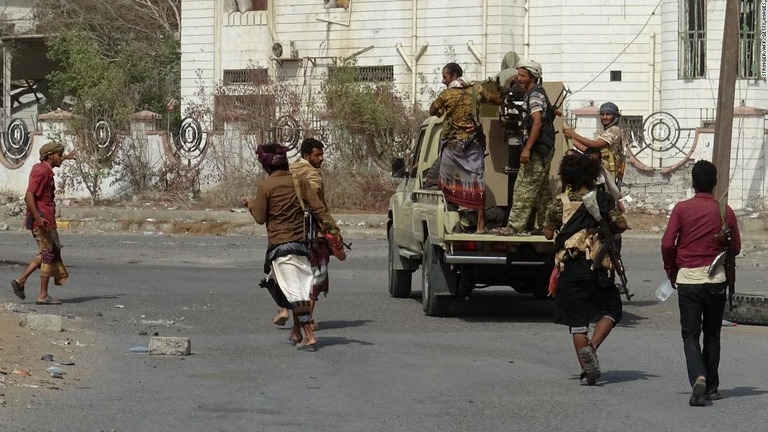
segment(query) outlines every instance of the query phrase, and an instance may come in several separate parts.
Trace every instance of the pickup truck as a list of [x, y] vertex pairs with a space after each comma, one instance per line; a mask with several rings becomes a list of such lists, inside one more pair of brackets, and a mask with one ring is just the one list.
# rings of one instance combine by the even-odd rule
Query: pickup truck
[[[509, 286], [517, 291], [544, 298], [553, 263], [554, 243], [542, 235], [508, 236], [463, 232], [460, 226], [462, 215], [459, 210], [446, 202], [442, 190], [423, 188], [426, 172], [438, 156], [443, 118], [431, 117], [423, 122], [410, 160], [393, 159], [393, 176], [403, 179], [390, 199], [388, 214], [388, 289], [391, 296], [397, 298], [410, 297], [412, 274], [421, 267], [423, 311], [429, 316], [444, 316], [449, 314], [451, 301], [455, 298], [469, 299], [474, 289], [492, 286]], [[512, 198], [512, 188], [519, 163], [519, 155], [521, 140], [512, 138], [505, 130], [505, 124], [484, 106], [481, 119], [487, 135], [487, 153], [485, 161], [486, 185], [486, 207], [498, 207], [500, 212], [507, 214]], [[565, 146], [559, 139], [552, 165], [550, 181], [554, 197], [556, 184], [552, 173], [556, 173]]]

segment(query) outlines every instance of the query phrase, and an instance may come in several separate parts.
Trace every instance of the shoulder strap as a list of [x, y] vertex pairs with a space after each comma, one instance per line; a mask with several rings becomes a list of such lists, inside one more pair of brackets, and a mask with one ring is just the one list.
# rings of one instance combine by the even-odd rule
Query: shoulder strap
[[306, 211], [300, 188], [299, 181], [297, 174], [292, 174], [292, 178], [294, 186], [295, 191], [299, 201], [299, 203], [302, 209], [302, 211]]
[[477, 99], [478, 93], [476, 88], [475, 85], [472, 85], [472, 119], [475, 125], [481, 124], [479, 123], [477, 113], [478, 113], [477, 108]]

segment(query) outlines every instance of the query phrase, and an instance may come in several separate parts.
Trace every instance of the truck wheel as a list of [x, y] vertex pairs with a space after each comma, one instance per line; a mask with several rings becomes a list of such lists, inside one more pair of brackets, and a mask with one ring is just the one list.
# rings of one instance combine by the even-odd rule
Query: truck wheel
[[445, 292], [455, 292], [458, 280], [457, 275], [453, 273], [443, 259], [444, 253], [443, 249], [432, 245], [428, 239], [424, 247], [422, 269], [422, 304], [424, 312], [428, 316], [446, 316], [449, 311], [451, 297], [448, 295], [441, 295], [436, 293], [437, 290]]
[[410, 296], [411, 290], [411, 280], [412, 272], [408, 270], [400, 270], [396, 269], [395, 263], [401, 264], [402, 257], [398, 254], [398, 248], [394, 238], [394, 228], [390, 226], [388, 230], [388, 242], [389, 246], [388, 263], [388, 287], [391, 298], [405, 298]]
[[727, 302], [724, 313], [724, 319], [741, 324], [762, 325], [768, 325], [768, 297], [758, 295], [742, 294], [734, 294], [733, 298], [734, 310], [729, 310]]

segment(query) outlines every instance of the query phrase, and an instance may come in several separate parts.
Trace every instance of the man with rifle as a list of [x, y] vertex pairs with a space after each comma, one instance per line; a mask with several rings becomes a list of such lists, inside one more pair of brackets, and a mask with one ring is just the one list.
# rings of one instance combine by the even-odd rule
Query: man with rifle
[[[546, 238], [551, 239], [555, 237], [555, 230], [559, 228], [555, 241], [556, 252], [555, 261], [556, 290], [554, 294], [555, 304], [555, 322], [568, 326], [582, 371], [580, 378], [593, 386], [602, 374], [596, 352], [622, 317], [622, 302], [612, 272], [620, 273], [622, 282], [627, 287], [619, 255], [608, 256], [603, 245], [610, 244], [614, 234], [622, 232], [627, 228], [626, 220], [616, 208], [613, 198], [602, 190], [595, 190], [595, 181], [601, 169], [600, 162], [590, 157], [571, 152], [562, 158], [559, 173], [566, 190], [549, 206], [543, 231]], [[593, 324], [594, 329], [590, 340], [589, 331]]]
[[[734, 212], [728, 205], [722, 207], [712, 194], [717, 181], [717, 169], [711, 162], [702, 160], [695, 163], [692, 170], [692, 180], [695, 196], [679, 203], [672, 210], [667, 228], [662, 238], [661, 250], [665, 270], [670, 281], [677, 288], [683, 341], [689, 380], [692, 390], [689, 401], [690, 406], [704, 406], [707, 400], [716, 400], [720, 398], [719, 387], [720, 338], [722, 321], [726, 298], [726, 286], [733, 290], [735, 273], [733, 257], [740, 253], [741, 244], [738, 226]], [[703, 350], [700, 344], [700, 336], [703, 330]]]

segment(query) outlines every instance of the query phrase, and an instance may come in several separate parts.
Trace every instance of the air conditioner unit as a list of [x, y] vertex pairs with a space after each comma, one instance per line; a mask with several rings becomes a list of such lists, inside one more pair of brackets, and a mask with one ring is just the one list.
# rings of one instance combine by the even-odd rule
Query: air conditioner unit
[[277, 42], [273, 43], [271, 50], [273, 58], [281, 60], [292, 59], [299, 59], [298, 51], [295, 46], [295, 41], [291, 41], [287, 43], [285, 42]]
[[349, 6], [350, 0], [323, 0], [324, 2], [324, 7], [327, 8], [343, 8], [347, 9]]

